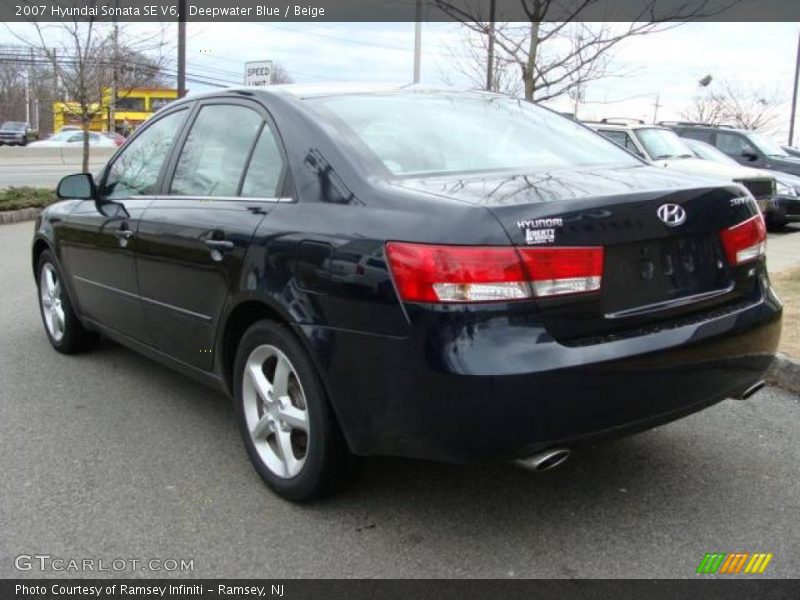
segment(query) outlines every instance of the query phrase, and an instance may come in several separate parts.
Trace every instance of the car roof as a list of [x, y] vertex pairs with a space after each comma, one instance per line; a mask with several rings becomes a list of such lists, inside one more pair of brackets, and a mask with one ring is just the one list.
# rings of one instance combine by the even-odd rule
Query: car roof
[[208, 92], [187, 95], [183, 100], [188, 101], [229, 94], [287, 96], [302, 99], [321, 97], [399, 92], [451, 92], [496, 95], [490, 92], [472, 90], [463, 87], [437, 86], [418, 84], [379, 83], [358, 82], [354, 83], [345, 82], [318, 84], [284, 84], [259, 87], [249, 86], [233, 86]]
[[721, 130], [741, 133], [746, 134], [750, 132], [749, 130], [725, 124], [720, 124], [716, 125], [707, 123], [685, 122], [679, 121], [663, 121], [658, 123], [660, 125], [671, 128], [675, 127], [689, 129], [712, 130], [717, 131]]
[[603, 121], [583, 121], [584, 124], [592, 128], [597, 129], [616, 130], [623, 131], [641, 129], [670, 129], [661, 125], [642, 123], [623, 123]]

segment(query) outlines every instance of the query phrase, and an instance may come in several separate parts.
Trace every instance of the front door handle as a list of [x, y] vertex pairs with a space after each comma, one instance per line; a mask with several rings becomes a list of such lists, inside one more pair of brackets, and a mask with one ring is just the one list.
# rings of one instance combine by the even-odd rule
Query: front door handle
[[119, 229], [113, 230], [113, 233], [118, 239], [120, 247], [124, 248], [128, 246], [129, 240], [135, 235], [134, 231], [128, 228], [127, 224], [122, 224]]
[[205, 243], [208, 247], [214, 250], [230, 250], [234, 248], [234, 243], [230, 241], [226, 240], [215, 240], [206, 240]]
[[234, 243], [230, 241], [226, 240], [209, 239], [204, 242], [211, 251], [211, 257], [213, 261], [218, 262], [222, 261], [224, 252], [228, 251], [234, 248]]

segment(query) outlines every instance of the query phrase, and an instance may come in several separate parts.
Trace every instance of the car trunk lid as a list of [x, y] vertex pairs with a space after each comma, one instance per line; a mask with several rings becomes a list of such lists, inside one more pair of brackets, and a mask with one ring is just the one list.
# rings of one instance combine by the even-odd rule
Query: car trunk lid
[[552, 335], [563, 342], [669, 319], [733, 302], [752, 291], [752, 281], [728, 261], [719, 233], [759, 213], [756, 205], [739, 186], [647, 167], [617, 169], [592, 169], [539, 173], [460, 177], [449, 176], [403, 181], [402, 185], [480, 205], [490, 210], [505, 229], [512, 244], [524, 252], [541, 248], [602, 247], [604, 251], [602, 285], [598, 292], [537, 299], [536, 304]]

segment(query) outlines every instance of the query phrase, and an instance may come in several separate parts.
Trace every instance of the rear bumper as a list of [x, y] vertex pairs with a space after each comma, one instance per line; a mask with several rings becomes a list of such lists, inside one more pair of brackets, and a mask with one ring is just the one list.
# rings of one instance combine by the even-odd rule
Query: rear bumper
[[409, 337], [394, 338], [306, 327], [300, 329], [325, 359], [320, 364], [334, 407], [352, 450], [359, 454], [386, 454], [462, 462], [523, 456], [540, 449], [596, 438], [626, 434], [667, 422], [739, 394], [763, 377], [774, 357], [780, 334], [782, 305], [766, 288], [758, 299], [669, 327], [581, 346], [565, 346], [555, 341], [533, 320], [514, 321], [506, 316], [460, 324], [452, 313], [410, 314], [414, 332]]

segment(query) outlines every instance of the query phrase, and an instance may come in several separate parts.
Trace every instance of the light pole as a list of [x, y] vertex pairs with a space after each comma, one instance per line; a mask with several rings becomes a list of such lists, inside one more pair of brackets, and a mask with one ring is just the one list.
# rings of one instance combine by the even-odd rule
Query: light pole
[[422, 17], [422, 0], [416, 0], [415, 13], [415, 34], [414, 57], [414, 64], [413, 81], [415, 84], [420, 82], [421, 74], [421, 41], [422, 25], [421, 21]]
[[185, 78], [186, 60], [186, 0], [179, 0], [178, 17], [178, 23], [177, 74], [178, 97], [181, 98], [185, 96], [186, 92]]
[[794, 132], [796, 112], [798, 89], [798, 80], [800, 77], [800, 34], [798, 37], [798, 44], [794, 82], [791, 112], [790, 128], [789, 133], [789, 146], [793, 145]]

